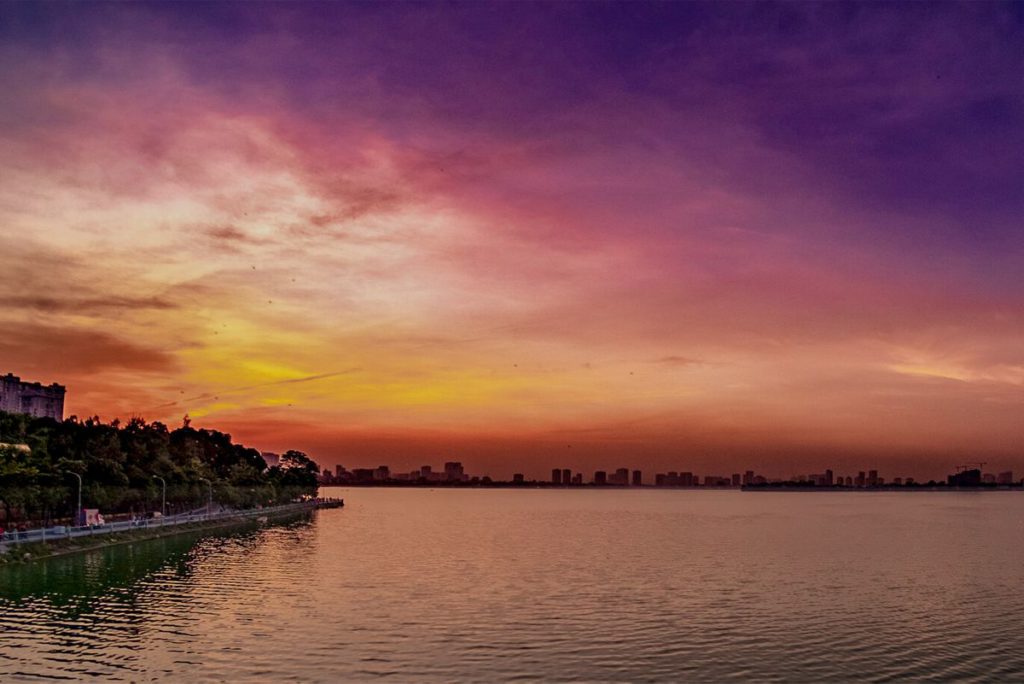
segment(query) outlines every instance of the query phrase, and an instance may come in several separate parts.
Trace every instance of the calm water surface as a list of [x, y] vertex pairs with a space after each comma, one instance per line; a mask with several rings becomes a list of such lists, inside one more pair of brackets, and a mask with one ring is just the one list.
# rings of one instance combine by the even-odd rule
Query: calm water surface
[[94, 677], [104, 681], [201, 680], [347, 681], [389, 678], [399, 681], [592, 680], [787, 681], [930, 679], [1024, 680], [1024, 495], [1016, 493], [746, 493], [742, 492], [327, 489], [349, 505], [282, 524], [211, 536], [164, 539], [0, 571], [0, 681]]

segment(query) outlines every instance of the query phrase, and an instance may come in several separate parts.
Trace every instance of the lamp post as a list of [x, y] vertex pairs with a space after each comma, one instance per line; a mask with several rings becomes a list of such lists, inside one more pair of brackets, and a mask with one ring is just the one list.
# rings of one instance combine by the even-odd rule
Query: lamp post
[[82, 505], [82, 478], [80, 474], [69, 471], [69, 473], [77, 478], [78, 482], [78, 487], [77, 506], [75, 516], [76, 526], [80, 526], [82, 521], [81, 519]]
[[211, 481], [206, 478], [200, 478], [200, 480], [206, 482], [208, 486], [208, 495], [207, 516], [211, 515], [212, 505], [212, 485]]
[[161, 516], [164, 517], [166, 516], [166, 482], [162, 476], [153, 475], [152, 477], [161, 481], [163, 487]]

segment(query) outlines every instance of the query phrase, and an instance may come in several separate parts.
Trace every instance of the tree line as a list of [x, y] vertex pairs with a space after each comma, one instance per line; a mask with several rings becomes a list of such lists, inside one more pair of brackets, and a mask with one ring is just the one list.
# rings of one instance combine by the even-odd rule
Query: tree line
[[191, 427], [187, 417], [180, 428], [172, 430], [162, 423], [133, 418], [123, 425], [117, 420], [105, 424], [97, 417], [80, 420], [74, 416], [62, 421], [0, 411], [0, 525], [9, 527], [16, 523], [54, 524], [72, 521], [77, 506], [78, 480], [71, 473], [81, 475], [83, 508], [98, 508], [105, 514], [141, 514], [161, 510], [164, 478], [168, 514], [196, 509], [206, 504], [211, 492], [214, 503], [233, 508], [248, 508], [285, 502], [316, 493], [318, 465], [300, 451], [288, 451], [280, 458], [280, 465], [269, 468], [258, 451], [233, 442], [230, 435], [218, 431]]

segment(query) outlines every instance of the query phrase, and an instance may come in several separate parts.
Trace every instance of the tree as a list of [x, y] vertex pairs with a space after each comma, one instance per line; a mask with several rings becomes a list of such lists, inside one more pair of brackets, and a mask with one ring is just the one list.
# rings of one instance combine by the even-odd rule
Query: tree
[[234, 506], [251, 506], [316, 494], [318, 466], [303, 452], [289, 451], [282, 459], [283, 468], [267, 469], [258, 451], [233, 442], [230, 435], [213, 430], [195, 429], [186, 421], [181, 428], [171, 431], [163, 424], [133, 417], [123, 425], [116, 420], [106, 425], [96, 416], [81, 421], [73, 416], [64, 421], [0, 412], [0, 445], [0, 469], [0, 524], [30, 520], [71, 519], [75, 506], [67, 473], [74, 472], [83, 475], [83, 500], [112, 514], [146, 510], [159, 505], [160, 496], [154, 475], [167, 480], [167, 500], [170, 510], [185, 510], [206, 504], [207, 489], [199, 481], [210, 480], [217, 497]]

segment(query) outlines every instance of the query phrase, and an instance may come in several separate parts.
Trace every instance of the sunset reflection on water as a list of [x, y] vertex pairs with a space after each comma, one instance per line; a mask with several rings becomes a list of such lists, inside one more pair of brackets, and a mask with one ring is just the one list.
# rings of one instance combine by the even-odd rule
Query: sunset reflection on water
[[335, 489], [349, 505], [277, 526], [255, 527], [215, 536], [165, 539], [0, 571], [3, 642], [0, 676], [87, 676], [125, 680], [160, 678], [351, 680], [390, 676], [399, 680], [649, 680], [745, 678], [776, 680], [868, 679], [921, 676], [991, 678], [1020, 672], [1024, 642], [1014, 617], [1024, 606], [1019, 588], [1024, 498], [1014, 493], [753, 493], [747, 492]]

